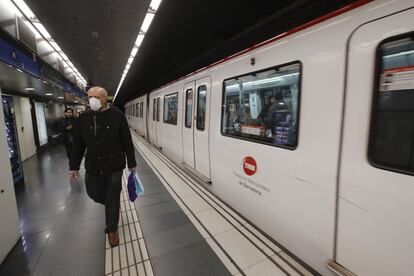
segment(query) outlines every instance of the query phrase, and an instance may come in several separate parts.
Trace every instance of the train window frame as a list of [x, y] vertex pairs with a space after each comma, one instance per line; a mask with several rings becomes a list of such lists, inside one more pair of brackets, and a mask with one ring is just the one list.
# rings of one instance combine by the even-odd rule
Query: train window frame
[[[207, 102], [208, 92], [207, 85], [201, 85], [197, 87], [197, 93], [196, 98], [197, 102], [196, 109], [196, 129], [200, 131], [205, 131], [205, 124], [207, 116]], [[205, 98], [205, 105], [204, 120], [203, 128], [199, 127], [199, 118], [198, 114], [200, 105], [199, 96], [201, 88], [205, 88], [206, 95]]]
[[153, 112], [152, 116], [153, 115], [152, 117], [153, 121], [156, 121], [156, 97], [154, 97], [153, 99], [153, 103], [152, 114]]
[[[260, 144], [288, 150], [293, 151], [297, 149], [299, 145], [300, 130], [300, 126], [301, 104], [302, 88], [303, 68], [303, 63], [299, 60], [292, 61], [265, 68], [260, 70], [252, 71], [242, 74], [226, 78], [222, 82], [221, 120], [220, 125], [220, 132], [222, 136], [245, 141]], [[299, 65], [299, 69], [298, 71], [299, 75], [298, 82], [297, 111], [296, 115], [297, 119], [296, 135], [295, 136], [296, 144], [293, 146], [278, 144], [276, 144], [247, 137], [239, 136], [226, 133], [223, 130], [223, 125], [226, 103], [225, 105], [226, 96], [225, 98], [226, 87], [225, 82], [231, 80], [257, 74], [272, 70], [276, 70], [280, 68], [291, 66], [292, 65]]]
[[139, 103], [136, 103], [135, 106], [136, 112], [135, 110], [136, 114], [135, 113], [136, 116], [134, 117], [138, 117], [139, 115]]
[[380, 96], [380, 82], [381, 74], [383, 67], [381, 51], [382, 46], [386, 43], [401, 40], [405, 38], [410, 38], [414, 41], [414, 32], [408, 32], [390, 37], [384, 39], [379, 42], [375, 50], [375, 59], [373, 83], [372, 98], [371, 96], [372, 101], [371, 105], [370, 116], [369, 133], [367, 149], [367, 160], [370, 165], [374, 167], [379, 169], [396, 173], [414, 176], [414, 170], [401, 169], [394, 164], [389, 163], [379, 162], [372, 158], [373, 150], [374, 150], [373, 145], [375, 142], [375, 130], [376, 109]]
[[140, 105], [140, 114], [141, 116], [139, 117], [143, 118], [144, 117], [143, 114], [144, 114], [143, 110], [144, 108], [143, 107], [143, 103], [141, 100]]
[[160, 105], [161, 107], [160, 102], [160, 97], [157, 97], [156, 104], [157, 104], [156, 115], [156, 121], [159, 122], [160, 120]]
[[[164, 95], [163, 100], [163, 123], [171, 125], [177, 125], [178, 123], [178, 109], [179, 93], [177, 92], [173, 92], [175, 93], [171, 93]], [[168, 115], [169, 109], [165, 107], [165, 104], [169, 101], [166, 101], [166, 97], [176, 96], [176, 107], [175, 114], [176, 112], [175, 122], [171, 122], [167, 120], [166, 119], [166, 114], [168, 118]]]
[[[190, 88], [185, 91], [185, 118], [184, 123], [185, 127], [191, 129], [193, 124], [192, 125], [193, 120], [194, 98], [194, 92], [192, 88]], [[190, 124], [188, 125], [187, 123], [188, 119], [187, 112], [188, 104], [187, 106], [188, 98], [188, 92], [191, 91], [192, 97], [191, 109], [191, 113]]]

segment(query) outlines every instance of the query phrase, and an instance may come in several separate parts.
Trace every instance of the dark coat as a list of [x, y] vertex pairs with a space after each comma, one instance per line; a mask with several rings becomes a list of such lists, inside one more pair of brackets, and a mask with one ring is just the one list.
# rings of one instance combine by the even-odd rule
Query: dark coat
[[[60, 129], [63, 135], [63, 142], [62, 140], [63, 145], [67, 146], [72, 144], [73, 142], [73, 131], [75, 122], [75, 118], [71, 118], [63, 117], [60, 121]], [[68, 125], [69, 127], [71, 124], [72, 128], [71, 129], [67, 129]]]
[[128, 164], [128, 168], [132, 168], [136, 167], [135, 152], [130, 132], [127, 121], [124, 115], [117, 109], [110, 108], [101, 112], [95, 112], [91, 111], [82, 113], [78, 119], [74, 131], [74, 139], [70, 163], [70, 170], [78, 170], [86, 149], [85, 170], [92, 175], [108, 175], [125, 168], [125, 155], [127, 158]]

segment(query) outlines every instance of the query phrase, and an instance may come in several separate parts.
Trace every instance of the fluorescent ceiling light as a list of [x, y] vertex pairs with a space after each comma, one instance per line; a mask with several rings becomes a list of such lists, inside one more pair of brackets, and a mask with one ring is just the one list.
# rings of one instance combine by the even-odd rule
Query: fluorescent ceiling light
[[[60, 47], [51, 37], [50, 33], [46, 29], [41, 23], [36, 16], [27, 5], [24, 0], [10, 0], [13, 5], [14, 5], [16, 12], [19, 16], [25, 17], [28, 21], [28, 25], [30, 29], [34, 32], [36, 36], [42, 37], [50, 46], [56, 53], [56, 54], [60, 56], [65, 63], [73, 70], [74, 66], [69, 60], [66, 54], [62, 51]], [[82, 75], [77, 71], [76, 73], [82, 80], [82, 84], [85, 86], [86, 82]]]
[[40, 22], [38, 24], [37, 22], [33, 24], [35, 25], [35, 26], [40, 33], [41, 34], [47, 39], [50, 40], [52, 38], [48, 31], [45, 28]]
[[[151, 24], [160, 5], [162, 0], [152, 0], [149, 6], [149, 8], [139, 31], [138, 34], [135, 44], [131, 50], [130, 58], [128, 60], [123, 74], [118, 85], [115, 95], [113, 99], [115, 100], [127, 74], [130, 67], [130, 64], [132, 64], [134, 58], [139, 50], [139, 48], [141, 45], [145, 37], [145, 34], [148, 30]], [[131, 57], [132, 61], [130, 62]]]
[[57, 97], [60, 99], [64, 99], [65, 98], [61, 96]]
[[13, 0], [14, 4], [18, 7], [19, 7], [23, 14], [32, 19], [36, 17], [35, 16], [33, 12], [31, 10], [26, 4], [23, 0]]
[[398, 57], [403, 56], [410, 55], [414, 54], [414, 50], [409, 50], [411, 51], [406, 51], [393, 54], [387, 55], [383, 57], [384, 59], [387, 58]]
[[150, 7], [151, 9], [156, 11], [158, 8], [161, 2], [161, 0], [155, 0], [151, 1]]
[[17, 71], [23, 73], [23, 71], [17, 68], [15, 68]]
[[266, 84], [280, 81], [284, 80], [288, 77], [295, 77], [299, 75], [299, 73], [290, 73], [292, 74], [288, 74], [274, 77], [265, 79], [261, 79], [247, 82], [243, 83], [243, 86], [251, 85], [255, 85]]
[[147, 13], [145, 17], [144, 21], [141, 27], [141, 32], [142, 30], [145, 34], [147, 32], [155, 15], [154, 13]]
[[28, 87], [26, 88], [25, 89], [25, 90], [30, 91], [34, 91], [35, 89], [36, 88]]
[[134, 47], [131, 52], [131, 56], [134, 57], [135, 57], [135, 56], [137, 53], [139, 48], [138, 47]]
[[57, 51], [61, 51], [61, 49], [57, 43], [53, 41], [51, 42], [50, 43], [55, 50]]
[[134, 59], [135, 58], [131, 57], [128, 59], [128, 63], [126, 64], [132, 64], [132, 63]]
[[51, 93], [46, 93], [45, 95], [50, 96], [54, 95]]
[[62, 52], [61, 54], [60, 54], [64, 61], [66, 61], [70, 59], [66, 56], [67, 55]]
[[143, 39], [144, 39], [145, 35], [141, 34], [139, 34], [136, 40], [135, 44], [138, 48], [142, 43]]

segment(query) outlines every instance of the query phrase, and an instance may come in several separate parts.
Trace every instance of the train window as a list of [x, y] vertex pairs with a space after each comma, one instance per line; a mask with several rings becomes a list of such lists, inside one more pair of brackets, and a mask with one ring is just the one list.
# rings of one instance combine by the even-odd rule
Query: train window
[[139, 115], [139, 111], [140, 113], [139, 109], [139, 105], [137, 102], [135, 106], [136, 110], [136, 114], [135, 114], [137, 118]]
[[410, 174], [414, 174], [414, 33], [411, 36], [399, 37], [384, 41], [380, 44], [377, 50], [377, 67], [372, 114], [368, 155], [370, 162], [374, 165], [382, 168]]
[[301, 62], [292, 63], [229, 79], [224, 81], [224, 88], [222, 122], [222, 134], [224, 135], [285, 148], [293, 149], [297, 146], [299, 111], [301, 68]]
[[193, 100], [193, 91], [192, 89], [188, 89], [186, 92], [186, 102], [185, 121], [185, 125], [187, 128], [191, 128], [192, 126], [192, 118]]
[[165, 95], [164, 98], [164, 106], [163, 119], [164, 123], [166, 123], [176, 125], [177, 123], [178, 100], [178, 93], [172, 93], [174, 94]]
[[154, 98], [153, 101], [153, 121], [157, 120], [156, 119], [156, 98]]
[[156, 105], [157, 103], [156, 111], [157, 109], [156, 114], [156, 120], [159, 121], [160, 119], [160, 113], [159, 115], [160, 111], [160, 97], [157, 97], [157, 100]]
[[140, 106], [141, 108], [140, 109], [141, 113], [140, 114], [141, 116], [139, 117], [143, 118], [144, 117], [143, 114], [144, 113], [143, 110], [143, 102], [140, 102]]
[[207, 87], [205, 85], [198, 87], [197, 94], [197, 115], [196, 126], [198, 130], [202, 130], [202, 132], [205, 128], [206, 111], [206, 107]]

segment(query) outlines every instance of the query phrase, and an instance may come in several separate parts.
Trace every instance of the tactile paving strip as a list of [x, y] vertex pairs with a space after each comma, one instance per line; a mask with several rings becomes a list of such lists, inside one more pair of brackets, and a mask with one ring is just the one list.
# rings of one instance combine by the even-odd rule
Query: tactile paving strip
[[124, 276], [154, 276], [152, 266], [147, 251], [145, 241], [143, 237], [140, 225], [134, 203], [130, 202], [128, 198], [126, 183], [127, 183], [127, 170], [125, 170], [122, 178], [123, 189], [121, 193], [121, 199], [120, 218], [118, 228], [120, 243], [118, 247], [111, 248], [106, 237], [105, 266], [105, 275]]

